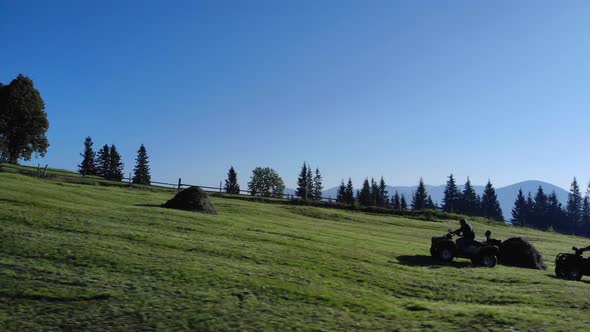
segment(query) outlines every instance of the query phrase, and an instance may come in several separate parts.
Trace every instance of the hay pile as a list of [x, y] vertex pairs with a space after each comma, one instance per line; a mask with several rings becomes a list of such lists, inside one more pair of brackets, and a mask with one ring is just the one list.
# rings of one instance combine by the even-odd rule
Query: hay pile
[[199, 212], [213, 214], [217, 214], [217, 210], [213, 204], [210, 200], [206, 192], [204, 192], [201, 188], [193, 186], [183, 190], [177, 193], [175, 197], [166, 202], [163, 207], [175, 209]]
[[511, 266], [535, 269], [546, 270], [546, 266], [544, 262], [541, 254], [530, 242], [523, 238], [519, 237], [510, 238], [502, 242], [499, 247], [499, 256], [501, 264]]

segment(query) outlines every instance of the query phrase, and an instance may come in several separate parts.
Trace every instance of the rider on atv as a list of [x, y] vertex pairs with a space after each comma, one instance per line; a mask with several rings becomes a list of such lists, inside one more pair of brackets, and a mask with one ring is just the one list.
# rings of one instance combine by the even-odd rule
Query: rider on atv
[[465, 251], [465, 250], [469, 244], [470, 244], [474, 241], [475, 237], [474, 229], [467, 223], [465, 219], [460, 219], [460, 223], [461, 227], [452, 233], [455, 234], [463, 236], [455, 241], [460, 251]]

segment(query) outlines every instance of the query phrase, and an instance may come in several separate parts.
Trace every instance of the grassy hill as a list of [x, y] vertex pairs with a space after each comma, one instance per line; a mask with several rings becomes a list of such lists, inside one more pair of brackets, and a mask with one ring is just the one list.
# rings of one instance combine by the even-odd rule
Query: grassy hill
[[553, 260], [558, 252], [567, 251], [574, 244], [587, 245], [583, 239], [496, 224], [474, 223], [479, 237], [489, 227], [500, 240], [517, 235], [527, 236], [544, 253], [549, 266], [548, 272], [499, 266], [493, 269], [470, 267], [468, 260], [459, 260], [451, 266], [433, 266], [428, 256], [430, 236], [443, 234], [450, 224], [313, 207], [260, 203], [213, 197], [220, 214], [208, 215], [163, 209], [157, 206], [174, 195], [169, 191], [149, 191], [42, 180], [17, 174], [0, 173], [0, 331], [71, 330], [119, 331], [140, 330], [369, 330], [407, 330], [416, 329], [451, 330], [587, 330], [590, 322], [590, 276], [581, 282], [563, 281], [553, 277]]

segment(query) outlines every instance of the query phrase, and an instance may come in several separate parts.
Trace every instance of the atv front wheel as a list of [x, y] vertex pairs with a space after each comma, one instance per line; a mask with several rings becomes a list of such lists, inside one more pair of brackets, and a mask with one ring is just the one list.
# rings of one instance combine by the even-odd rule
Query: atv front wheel
[[485, 267], [492, 268], [496, 266], [497, 262], [497, 257], [494, 255], [484, 255], [481, 259], [480, 261], [481, 265]]
[[449, 248], [442, 248], [439, 252], [439, 259], [444, 262], [449, 262], [453, 260], [454, 256], [454, 255], [453, 251]]
[[555, 273], [557, 277], [561, 278], [565, 278], [566, 276], [566, 274], [562, 267], [559, 265], [558, 264], [555, 268]]

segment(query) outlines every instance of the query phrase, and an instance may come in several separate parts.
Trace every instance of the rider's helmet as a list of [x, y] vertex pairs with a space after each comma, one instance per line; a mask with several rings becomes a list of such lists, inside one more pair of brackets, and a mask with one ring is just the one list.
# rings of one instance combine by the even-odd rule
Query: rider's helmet
[[459, 220], [460, 224], [462, 225], [466, 224], [466, 220], [463, 218]]
[[489, 238], [491, 235], [491, 231], [490, 230], [485, 230], [487, 231], [483, 234], [487, 237], [485, 238]]

